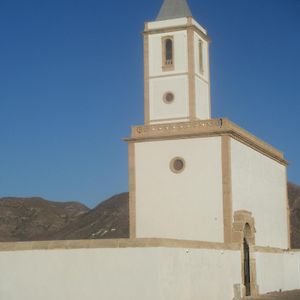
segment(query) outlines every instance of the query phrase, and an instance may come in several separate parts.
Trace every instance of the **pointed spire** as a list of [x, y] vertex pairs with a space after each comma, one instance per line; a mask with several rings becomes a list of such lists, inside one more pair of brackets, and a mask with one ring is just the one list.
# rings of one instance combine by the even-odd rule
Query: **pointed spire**
[[164, 2], [156, 19], [156, 21], [159, 21], [171, 19], [184, 17], [188, 17], [192, 16], [192, 15], [191, 11], [187, 2], [187, 0], [164, 0]]

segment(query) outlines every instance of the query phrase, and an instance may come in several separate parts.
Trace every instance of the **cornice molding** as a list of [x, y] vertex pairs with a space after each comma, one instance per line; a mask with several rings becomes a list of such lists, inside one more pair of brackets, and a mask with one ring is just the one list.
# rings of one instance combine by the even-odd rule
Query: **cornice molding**
[[[160, 238], [140, 238], [136, 239], [118, 239], [96, 240], [73, 240], [51, 241], [39, 241], [17, 242], [0, 242], [0, 252], [15, 251], [49, 250], [61, 250], [84, 249], [130, 248], [174, 248], [197, 249], [227, 250], [241, 250], [241, 245], [237, 243], [223, 243], [199, 241], [183, 240]], [[299, 254], [300, 250], [290, 250], [278, 248], [255, 246], [254, 249], [255, 252], [282, 253], [292, 253]]]
[[198, 241], [180, 240], [160, 238], [139, 238], [137, 239], [122, 239], [100, 240], [76, 240], [31, 242], [18, 242], [0, 243], [0, 252], [11, 251], [20, 251], [43, 250], [47, 250], [88, 249], [111, 248], [146, 248], [144, 247], [155, 248], [163, 247], [170, 248], [182, 248], [199, 249], [234, 250], [239, 250], [241, 245], [235, 244], [230, 244]]
[[258, 138], [249, 132], [243, 129], [227, 119], [222, 118], [220, 119], [198, 120], [197, 121], [181, 122], [161, 124], [136, 126], [132, 127], [131, 137], [124, 140], [128, 142], [138, 142], [154, 140], [183, 139], [185, 138], [219, 136], [228, 135], [236, 140], [273, 159], [283, 165], [287, 166], [288, 162], [284, 158], [283, 153], [267, 143]]
[[199, 34], [199, 36], [209, 43], [211, 43], [211, 38], [200, 30], [198, 27], [192, 24], [187, 24], [185, 25], [180, 25], [167, 27], [163, 28], [151, 29], [147, 29], [146, 25], [145, 28], [145, 29], [142, 34], [145, 35], [153, 34], [168, 33], [173, 32], [186, 30], [191, 29], [197, 33]]

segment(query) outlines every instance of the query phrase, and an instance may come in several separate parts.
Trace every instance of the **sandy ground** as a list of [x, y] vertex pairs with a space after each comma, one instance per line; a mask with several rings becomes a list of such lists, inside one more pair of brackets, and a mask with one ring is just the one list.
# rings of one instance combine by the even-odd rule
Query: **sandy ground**
[[250, 299], [257, 300], [295, 300], [300, 300], [300, 290], [296, 290], [298, 291], [283, 292], [279, 293], [271, 293], [263, 296], [253, 297], [246, 297], [245, 300], [252, 300]]

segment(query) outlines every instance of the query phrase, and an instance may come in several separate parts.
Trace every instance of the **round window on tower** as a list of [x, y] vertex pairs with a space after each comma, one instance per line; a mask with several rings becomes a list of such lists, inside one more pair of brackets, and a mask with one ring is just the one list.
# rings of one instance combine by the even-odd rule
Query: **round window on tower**
[[184, 159], [179, 157], [175, 157], [175, 158], [171, 160], [170, 164], [170, 168], [172, 172], [177, 173], [182, 173], [185, 168], [185, 163]]
[[173, 93], [171, 92], [166, 92], [163, 97], [163, 101], [167, 104], [170, 104], [174, 101], [175, 97]]

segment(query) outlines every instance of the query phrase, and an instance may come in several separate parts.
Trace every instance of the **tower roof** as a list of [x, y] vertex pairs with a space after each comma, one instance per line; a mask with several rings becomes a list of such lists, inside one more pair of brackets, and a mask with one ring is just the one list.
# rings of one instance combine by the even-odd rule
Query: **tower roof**
[[184, 17], [188, 17], [192, 16], [192, 15], [191, 11], [187, 2], [187, 0], [164, 0], [164, 2], [156, 19], [156, 21], [160, 21], [165, 20], [179, 18]]

